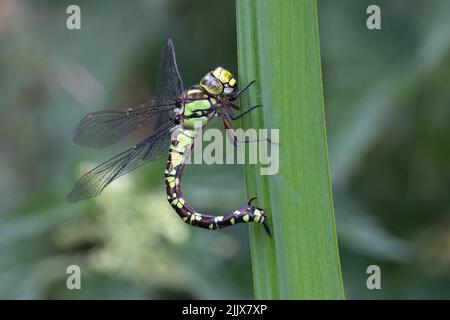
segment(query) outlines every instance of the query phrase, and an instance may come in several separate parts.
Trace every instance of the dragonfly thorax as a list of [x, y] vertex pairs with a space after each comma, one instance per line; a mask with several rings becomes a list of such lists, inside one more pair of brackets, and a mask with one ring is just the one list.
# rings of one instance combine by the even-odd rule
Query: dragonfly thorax
[[216, 96], [221, 95], [225, 96], [233, 94], [237, 87], [237, 81], [230, 72], [222, 67], [217, 67], [212, 71], [208, 73], [201, 79], [200, 84], [201, 88], [206, 92], [211, 95]]
[[206, 125], [211, 118], [214, 117], [215, 111], [214, 106], [217, 102], [217, 100], [206, 93], [202, 89], [195, 85], [194, 87], [186, 91], [184, 95], [183, 104], [181, 111], [181, 119], [183, 127], [193, 129], [196, 127]]

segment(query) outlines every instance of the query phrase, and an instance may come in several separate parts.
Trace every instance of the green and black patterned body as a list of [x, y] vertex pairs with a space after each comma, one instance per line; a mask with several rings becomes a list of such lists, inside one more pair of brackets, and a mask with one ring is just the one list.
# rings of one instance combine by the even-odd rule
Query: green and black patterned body
[[246, 223], [251, 222], [264, 223], [266, 218], [262, 209], [253, 206], [249, 204], [237, 210], [232, 211], [219, 216], [203, 214], [195, 211], [183, 196], [181, 183], [181, 179], [186, 159], [192, 149], [196, 135], [195, 126], [196, 121], [202, 126], [206, 125], [210, 119], [215, 116], [215, 106], [217, 99], [212, 97], [201, 91], [201, 89], [196, 87], [185, 92], [182, 101], [183, 104], [178, 113], [180, 124], [174, 131], [172, 136], [169, 155], [165, 172], [165, 179], [167, 195], [169, 203], [181, 218], [185, 222], [191, 225], [211, 230], [223, 228], [239, 223]]
[[[68, 196], [68, 201], [75, 202], [99, 195], [112, 181], [150, 161], [161, 158], [170, 149], [165, 174], [165, 179], [168, 201], [182, 219], [190, 225], [208, 229], [218, 229], [245, 222], [261, 223], [270, 236], [270, 231], [266, 223], [266, 216], [262, 209], [251, 205], [251, 201], [242, 208], [218, 216], [203, 214], [195, 211], [183, 197], [181, 180], [185, 162], [193, 146], [198, 126], [202, 127], [215, 117], [221, 118], [226, 129], [231, 128], [228, 117], [234, 120], [260, 106], [254, 106], [234, 117], [232, 110], [241, 109], [232, 102], [251, 85], [237, 92], [237, 82], [230, 72], [221, 67], [217, 67], [202, 78], [199, 84], [185, 91], [177, 68], [173, 43], [169, 39], [161, 57], [161, 64], [157, 79], [157, 86], [154, 98], [145, 104], [116, 110], [106, 110], [88, 114], [80, 121], [75, 131], [74, 140], [79, 144], [87, 147], [102, 148], [117, 141], [134, 130], [147, 126], [153, 127], [151, 134], [146, 138], [129, 149], [92, 169], [79, 179]], [[233, 143], [242, 142], [232, 135]]]

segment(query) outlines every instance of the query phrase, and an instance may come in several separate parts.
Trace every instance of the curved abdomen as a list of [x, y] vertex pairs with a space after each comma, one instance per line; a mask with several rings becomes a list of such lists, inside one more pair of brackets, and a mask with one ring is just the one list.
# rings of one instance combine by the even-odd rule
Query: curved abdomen
[[227, 227], [239, 223], [255, 222], [264, 223], [265, 217], [261, 210], [251, 205], [247, 205], [242, 208], [224, 214], [220, 216], [202, 214], [195, 211], [183, 197], [181, 185], [181, 179], [185, 163], [185, 159], [193, 146], [196, 133], [193, 129], [179, 127], [175, 132], [172, 138], [169, 155], [165, 172], [165, 177], [166, 189], [169, 203], [183, 220], [190, 225], [212, 230]]

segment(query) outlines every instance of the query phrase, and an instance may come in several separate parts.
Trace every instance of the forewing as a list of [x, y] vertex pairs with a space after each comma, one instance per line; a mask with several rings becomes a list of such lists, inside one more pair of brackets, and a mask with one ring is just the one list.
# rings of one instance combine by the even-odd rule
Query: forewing
[[170, 116], [172, 111], [177, 105], [176, 103], [180, 96], [183, 90], [183, 84], [177, 67], [174, 46], [172, 40], [169, 39], [161, 56], [159, 69], [157, 79], [157, 86], [154, 98], [150, 102], [134, 107], [115, 110], [108, 110], [91, 113], [85, 116], [79, 123], [75, 130], [74, 141], [80, 145], [87, 147], [98, 148], [103, 148], [116, 142], [126, 135], [135, 130], [142, 127], [152, 125], [155, 130], [171, 120]]
[[[169, 38], [160, 59], [160, 65], [157, 78], [157, 83], [155, 99], [158, 103], [163, 105], [172, 103], [171, 97], [180, 97], [183, 91], [183, 83], [178, 70], [174, 46], [172, 40]], [[160, 125], [170, 120], [170, 117], [168, 113], [161, 113], [157, 123]]]
[[126, 135], [135, 130], [147, 126], [155, 126], [161, 117], [169, 121], [171, 109], [176, 107], [175, 103], [172, 104], [158, 105], [154, 102], [148, 104], [135, 107], [115, 110], [109, 110], [90, 113], [81, 119], [75, 130], [74, 141], [82, 146], [94, 148], [103, 148], [116, 142]]

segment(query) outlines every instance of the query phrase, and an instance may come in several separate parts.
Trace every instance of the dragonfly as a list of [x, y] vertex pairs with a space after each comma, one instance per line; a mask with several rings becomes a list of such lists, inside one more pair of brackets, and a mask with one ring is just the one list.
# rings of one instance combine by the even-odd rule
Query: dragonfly
[[[164, 174], [167, 197], [171, 206], [184, 222], [193, 226], [211, 230], [221, 229], [235, 224], [252, 222], [262, 224], [267, 234], [271, 235], [265, 211], [261, 208], [252, 205], [254, 198], [241, 208], [219, 215], [213, 215], [197, 212], [183, 196], [181, 180], [187, 157], [192, 149], [199, 129], [205, 126], [214, 118], [222, 119], [225, 129], [232, 129], [229, 119], [236, 120], [261, 105], [253, 106], [238, 114], [233, 113], [241, 108], [233, 102], [252, 85], [254, 81], [239, 91], [237, 81], [229, 71], [222, 67], [216, 67], [202, 78], [199, 83], [185, 90], [177, 65], [173, 41], [169, 38], [161, 56], [154, 97], [146, 103], [132, 107], [113, 110], [106, 110], [90, 113], [82, 118], [75, 129], [74, 141], [81, 146], [93, 148], [103, 148], [112, 144], [141, 127], [152, 127], [151, 132], [147, 137], [124, 152], [120, 153], [86, 173], [78, 180], [67, 197], [69, 202], [77, 202], [99, 195], [107, 186], [120, 177], [149, 162], [159, 159], [168, 153], [168, 158]], [[233, 144], [252, 142], [247, 140], [241, 141], [232, 133]]]

